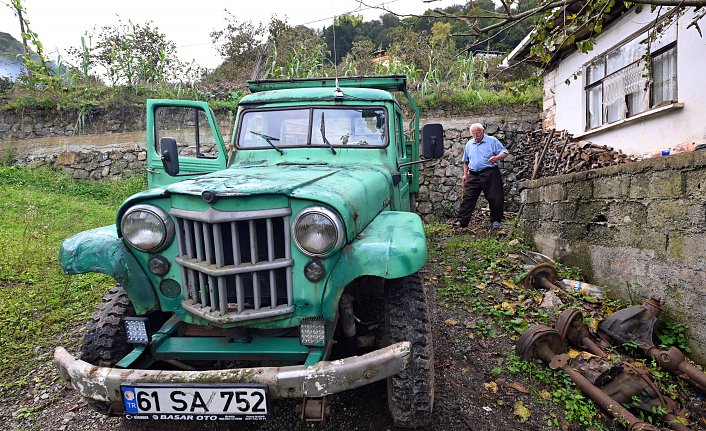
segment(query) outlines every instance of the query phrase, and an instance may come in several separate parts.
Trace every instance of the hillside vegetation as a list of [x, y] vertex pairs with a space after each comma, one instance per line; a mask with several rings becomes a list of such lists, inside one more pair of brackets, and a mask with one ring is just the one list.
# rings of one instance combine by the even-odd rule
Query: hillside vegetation
[[[197, 64], [185, 62], [177, 57], [176, 45], [152, 22], [140, 23], [129, 21], [88, 31], [69, 52], [68, 58], [49, 58], [43, 51], [40, 36], [31, 30], [27, 21], [25, 37], [33, 53], [21, 57], [27, 69], [14, 84], [5, 79], [0, 86], [0, 109], [87, 109], [129, 104], [143, 104], [146, 98], [203, 99], [219, 108], [234, 109], [238, 101], [247, 91], [246, 80], [254, 79], [306, 78], [327, 76], [406, 75], [415, 98], [423, 110], [441, 108], [471, 112], [487, 105], [538, 104], [540, 100], [539, 80], [528, 66], [508, 70], [498, 68], [503, 53], [512, 48], [530, 29], [530, 20], [507, 33], [491, 35], [482, 46], [470, 44], [470, 39], [454, 36], [464, 29], [459, 20], [400, 18], [388, 13], [376, 20], [365, 22], [357, 15], [336, 16], [333, 25], [317, 30], [302, 26], [294, 26], [274, 16], [267, 25], [252, 24], [228, 13], [223, 27], [212, 32], [211, 39], [224, 61], [214, 70], [206, 70]], [[0, 34], [0, 41], [17, 55], [17, 49], [23, 52], [21, 43]], [[493, 3], [488, 0], [474, 3], [476, 9], [493, 11]], [[467, 5], [447, 8], [448, 13], [465, 12]]]

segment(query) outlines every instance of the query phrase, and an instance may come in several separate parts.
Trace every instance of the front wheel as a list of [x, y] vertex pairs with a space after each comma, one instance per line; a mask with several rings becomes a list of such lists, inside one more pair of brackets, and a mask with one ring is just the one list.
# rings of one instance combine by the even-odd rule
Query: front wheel
[[[104, 367], [112, 367], [133, 349], [128, 343], [125, 329], [122, 320], [126, 316], [134, 317], [136, 314], [128, 297], [122, 286], [118, 285], [107, 293], [93, 314], [91, 320], [88, 324], [81, 351], [81, 359], [91, 364]], [[92, 401], [88, 404], [95, 410], [106, 415], [110, 414], [110, 403]]]
[[88, 324], [81, 351], [81, 359], [92, 364], [105, 367], [112, 367], [133, 349], [127, 342], [127, 337], [122, 318], [129, 316], [133, 318], [136, 314], [124, 289], [119, 284], [107, 293], [92, 316], [91, 320]]
[[412, 346], [412, 362], [406, 369], [388, 379], [388, 404], [395, 426], [410, 428], [424, 427], [430, 425], [434, 399], [434, 366], [432, 332], [428, 299], [428, 293], [419, 274], [417, 273], [401, 278], [388, 280], [385, 285], [385, 341], [390, 344], [408, 340]]

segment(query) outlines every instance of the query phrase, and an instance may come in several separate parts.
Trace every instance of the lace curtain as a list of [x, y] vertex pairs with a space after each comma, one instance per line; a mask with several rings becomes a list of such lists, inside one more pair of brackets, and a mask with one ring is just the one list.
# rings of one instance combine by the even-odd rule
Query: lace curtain
[[649, 93], [645, 91], [646, 79], [643, 75], [645, 72], [644, 63], [639, 61], [605, 78], [603, 82], [603, 107], [605, 118], [610, 122], [626, 118], [628, 114], [633, 115], [647, 109], [649, 105]]

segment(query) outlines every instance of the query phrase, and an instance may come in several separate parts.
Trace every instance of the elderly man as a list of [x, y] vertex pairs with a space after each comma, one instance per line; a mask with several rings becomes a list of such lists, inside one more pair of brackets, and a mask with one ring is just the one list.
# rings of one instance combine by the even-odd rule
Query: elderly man
[[470, 220], [481, 191], [489, 203], [491, 225], [492, 229], [499, 229], [503, 218], [504, 202], [504, 195], [501, 175], [497, 163], [507, 157], [509, 153], [499, 140], [485, 134], [483, 125], [475, 123], [470, 126], [471, 138], [465, 146], [463, 157], [464, 165], [462, 179], [464, 183], [464, 192], [462, 202], [458, 211], [457, 220], [453, 223], [454, 227], [466, 227]]

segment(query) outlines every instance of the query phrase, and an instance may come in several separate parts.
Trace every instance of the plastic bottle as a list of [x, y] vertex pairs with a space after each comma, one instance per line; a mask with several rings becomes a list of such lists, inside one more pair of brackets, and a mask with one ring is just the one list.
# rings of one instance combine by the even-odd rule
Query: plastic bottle
[[576, 280], [564, 279], [562, 281], [562, 287], [566, 290], [572, 292], [576, 292], [586, 297], [598, 298], [602, 298], [604, 294], [603, 290], [599, 287], [588, 283]]

